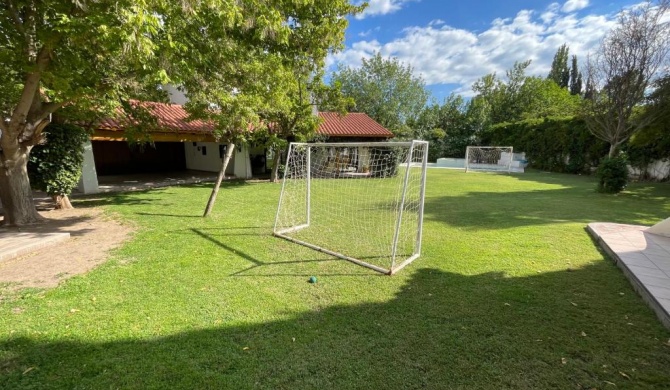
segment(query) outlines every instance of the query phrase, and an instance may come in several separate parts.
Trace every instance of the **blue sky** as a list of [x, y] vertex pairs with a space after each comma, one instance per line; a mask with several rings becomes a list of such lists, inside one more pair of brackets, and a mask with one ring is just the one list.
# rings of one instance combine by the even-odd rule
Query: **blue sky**
[[585, 63], [588, 52], [594, 50], [602, 37], [613, 25], [617, 12], [640, 1], [626, 1], [570, 0], [557, 2], [536, 0], [472, 0], [462, 1], [432, 0], [368, 0], [369, 6], [364, 13], [350, 19], [346, 35], [346, 49], [327, 58], [332, 71], [339, 63], [355, 67], [360, 65], [361, 58], [370, 56], [379, 51], [384, 57], [395, 57], [414, 68], [415, 73], [423, 78], [436, 99], [441, 101], [452, 92], [470, 96], [472, 83], [481, 76], [493, 72], [501, 75], [517, 61], [532, 60], [528, 73], [543, 76], [548, 73], [553, 56], [560, 45], [566, 42], [570, 47], [570, 52], [577, 55], [581, 66]]

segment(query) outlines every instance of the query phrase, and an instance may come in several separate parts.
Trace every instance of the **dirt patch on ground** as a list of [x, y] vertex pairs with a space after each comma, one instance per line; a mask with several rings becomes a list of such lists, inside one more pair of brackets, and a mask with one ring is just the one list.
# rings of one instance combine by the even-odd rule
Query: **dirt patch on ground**
[[[70, 277], [87, 272], [108, 259], [110, 250], [117, 247], [123, 242], [129, 238], [134, 228], [126, 224], [122, 224], [105, 214], [99, 208], [84, 208], [80, 209], [45, 211], [39, 213], [49, 220], [45, 223], [19, 229], [23, 232], [70, 232], [71, 238], [63, 243], [16, 258], [0, 262], [0, 298], [4, 292], [15, 291], [20, 288], [31, 287], [43, 288], [56, 286], [62, 281]], [[12, 230], [5, 228], [0, 228], [0, 234]]]

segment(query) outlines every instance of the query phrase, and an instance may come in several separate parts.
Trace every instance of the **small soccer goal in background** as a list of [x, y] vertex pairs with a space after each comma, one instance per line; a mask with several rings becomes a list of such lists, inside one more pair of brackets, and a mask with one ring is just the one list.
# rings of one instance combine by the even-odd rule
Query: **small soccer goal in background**
[[513, 157], [513, 148], [511, 147], [483, 146], [469, 146], [466, 148], [465, 163], [465, 171], [484, 171], [507, 172], [511, 172]]
[[421, 246], [428, 146], [426, 141], [403, 142], [335, 143], [291, 143], [287, 155], [281, 193], [274, 226], [274, 235], [325, 253], [341, 258], [386, 274], [393, 274], [420, 256]]

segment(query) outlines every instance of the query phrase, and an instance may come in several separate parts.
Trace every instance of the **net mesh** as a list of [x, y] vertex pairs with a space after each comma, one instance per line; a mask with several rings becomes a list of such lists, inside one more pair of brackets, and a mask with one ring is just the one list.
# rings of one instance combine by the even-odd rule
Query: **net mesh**
[[393, 262], [398, 265], [418, 252], [420, 236], [418, 232], [420, 225], [419, 220], [423, 203], [424, 161], [427, 154], [427, 142], [412, 143], [371, 143], [338, 145], [334, 144], [291, 144], [285, 168], [284, 182], [275, 224], [275, 233], [311, 244], [364, 262], [391, 272]]
[[466, 150], [466, 170], [481, 171], [509, 171], [512, 158], [513, 158], [512, 147], [486, 147], [468, 146]]

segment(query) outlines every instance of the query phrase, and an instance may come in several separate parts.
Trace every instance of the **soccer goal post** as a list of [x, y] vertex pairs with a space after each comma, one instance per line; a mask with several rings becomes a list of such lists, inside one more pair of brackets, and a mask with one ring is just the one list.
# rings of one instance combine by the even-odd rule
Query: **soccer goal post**
[[507, 172], [511, 172], [513, 157], [513, 147], [483, 146], [467, 146], [465, 158], [465, 171], [486, 171]]
[[274, 235], [321, 252], [341, 258], [386, 274], [393, 274], [420, 256], [421, 246], [428, 147], [428, 142], [422, 141], [405, 142], [317, 143], [291, 143], [288, 150], [281, 193], [273, 230]]

